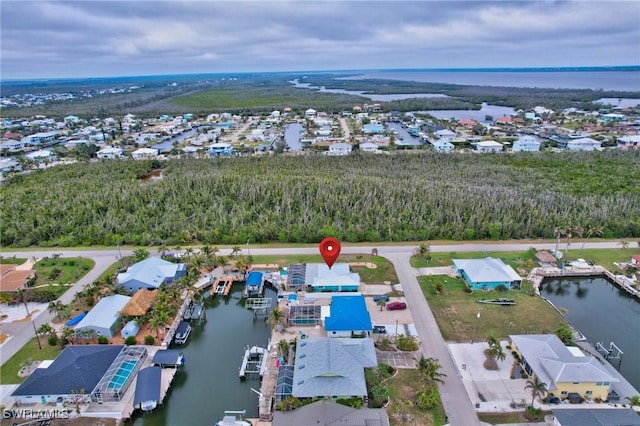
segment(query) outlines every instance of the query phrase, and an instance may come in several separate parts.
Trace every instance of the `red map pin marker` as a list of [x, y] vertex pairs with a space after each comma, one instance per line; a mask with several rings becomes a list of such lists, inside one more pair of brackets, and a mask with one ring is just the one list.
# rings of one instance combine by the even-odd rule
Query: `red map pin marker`
[[336, 239], [332, 237], [327, 237], [321, 241], [319, 246], [319, 250], [325, 262], [330, 269], [339, 256], [341, 248], [340, 242]]

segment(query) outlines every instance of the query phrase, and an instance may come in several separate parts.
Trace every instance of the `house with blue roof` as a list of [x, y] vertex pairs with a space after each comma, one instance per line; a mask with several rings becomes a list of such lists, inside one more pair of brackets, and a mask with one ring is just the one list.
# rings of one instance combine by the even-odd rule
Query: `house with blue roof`
[[325, 329], [329, 337], [342, 337], [367, 336], [372, 332], [373, 327], [369, 312], [366, 307], [364, 296], [361, 295], [357, 296], [333, 296], [331, 300], [330, 313], [325, 319]]
[[357, 397], [365, 397], [367, 393], [364, 368], [373, 368], [378, 365], [373, 341], [369, 338], [361, 339], [346, 339], [308, 338], [300, 341], [297, 345], [293, 381], [292, 395], [297, 398], [324, 398], [331, 399]]
[[509, 266], [500, 259], [488, 257], [484, 259], [453, 259], [454, 268], [458, 276], [463, 278], [471, 290], [494, 290], [501, 286], [503, 286], [508, 289], [520, 288], [523, 279]]
[[187, 269], [185, 263], [173, 263], [157, 257], [149, 257], [129, 267], [126, 272], [117, 274], [117, 280], [118, 286], [123, 287], [128, 293], [132, 294], [141, 289], [153, 290], [158, 288], [163, 284], [170, 284], [187, 274]]
[[123, 349], [124, 345], [67, 345], [53, 362], [48, 363], [47, 368], [37, 368], [11, 395], [17, 403], [24, 404], [73, 402], [74, 397], [73, 393], [81, 389], [85, 389], [85, 395], [87, 399], [109, 369]]

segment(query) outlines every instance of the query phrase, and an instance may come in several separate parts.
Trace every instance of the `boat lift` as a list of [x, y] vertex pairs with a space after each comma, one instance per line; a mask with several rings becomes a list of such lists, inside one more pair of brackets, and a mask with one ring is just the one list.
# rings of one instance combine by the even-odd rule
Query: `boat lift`
[[619, 369], [624, 353], [614, 342], [610, 342], [608, 350], [604, 345], [603, 342], [596, 342], [596, 350], [603, 355], [606, 360], [617, 359], [618, 361], [618, 367]]
[[253, 310], [254, 316], [263, 315], [267, 316], [267, 310], [271, 307], [272, 299], [270, 298], [250, 298], [245, 301], [245, 307]]

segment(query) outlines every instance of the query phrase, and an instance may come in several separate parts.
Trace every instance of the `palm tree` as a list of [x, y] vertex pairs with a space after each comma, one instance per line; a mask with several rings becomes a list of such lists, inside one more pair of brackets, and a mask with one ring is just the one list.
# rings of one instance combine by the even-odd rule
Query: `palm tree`
[[534, 379], [530, 379], [526, 382], [524, 390], [531, 389], [532, 399], [531, 407], [533, 407], [534, 402], [536, 397], [544, 397], [547, 393], [547, 387], [546, 383], [539, 381], [537, 377], [534, 377]]
[[640, 395], [633, 395], [635, 396], [627, 397], [626, 398], [631, 406], [640, 406]]
[[626, 241], [621, 241], [617, 244], [621, 246], [621, 250], [624, 250], [629, 248], [630, 247], [630, 243]]
[[446, 374], [440, 372], [441, 366], [436, 358], [427, 358], [422, 354], [419, 359], [414, 358], [417, 367], [423, 381], [430, 386], [436, 383], [443, 383], [446, 376]]
[[271, 326], [272, 330], [278, 326], [279, 324], [283, 324], [285, 319], [285, 312], [278, 307], [275, 307], [271, 312], [267, 321]]
[[[603, 237], [604, 233], [602, 228], [597, 226], [592, 226], [587, 230], [586, 237], [587, 239], [592, 237], [593, 236], [598, 236]], [[584, 241], [581, 250], [583, 250], [585, 246], [586, 242], [587, 241]]]
[[246, 275], [247, 271], [251, 265], [250, 264], [248, 259], [244, 256], [237, 256], [235, 260], [235, 268], [237, 268], [246, 280]]
[[241, 250], [240, 246], [236, 245], [232, 247], [230, 255], [230, 258], [234, 258], [237, 257], [242, 250]]
[[50, 301], [48, 305], [48, 310], [49, 314], [54, 315], [54, 317], [58, 315], [60, 311], [59, 306], [59, 304], [62, 302], [58, 301], [56, 304], [56, 301]]

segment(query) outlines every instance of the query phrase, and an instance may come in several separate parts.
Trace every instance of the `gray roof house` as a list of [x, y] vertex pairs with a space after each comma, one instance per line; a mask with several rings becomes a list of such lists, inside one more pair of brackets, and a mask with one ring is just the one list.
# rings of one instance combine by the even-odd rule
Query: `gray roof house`
[[129, 267], [126, 272], [120, 273], [117, 276], [118, 286], [125, 288], [131, 295], [141, 289], [154, 290], [164, 283], [168, 284], [187, 274], [187, 269], [185, 263], [173, 263], [157, 257], [149, 257]]
[[55, 403], [72, 398], [72, 391], [83, 389], [88, 396], [123, 349], [123, 345], [68, 345], [47, 368], [37, 368], [11, 395], [18, 402], [22, 404], [33, 403]]
[[555, 418], [554, 424], [560, 426], [640, 426], [640, 417], [633, 409], [616, 409], [607, 408], [603, 409], [554, 409], [553, 414]]
[[117, 294], [102, 298], [98, 302], [74, 328], [77, 335], [84, 331], [93, 331], [99, 335], [109, 338], [113, 337], [120, 323], [120, 317], [119, 313], [132, 297]]
[[293, 411], [275, 411], [272, 423], [273, 426], [388, 426], [389, 422], [388, 415], [384, 409], [375, 409], [365, 408], [355, 409], [327, 400], [322, 400], [299, 408]]
[[459, 276], [463, 278], [472, 290], [495, 289], [501, 285], [508, 289], [521, 287], [522, 279], [509, 265], [507, 265], [500, 259], [488, 257], [484, 259], [453, 259], [454, 268]]
[[297, 346], [293, 383], [292, 396], [300, 398], [327, 397], [331, 398], [342, 397], [365, 397], [367, 393], [364, 372], [364, 368], [372, 368], [377, 366], [377, 360], [373, 342], [370, 338], [346, 338], [342, 339], [322, 338], [301, 339]]

